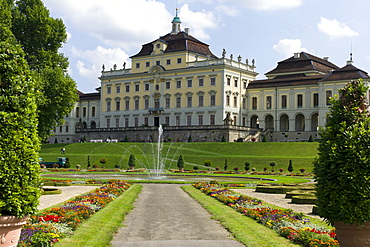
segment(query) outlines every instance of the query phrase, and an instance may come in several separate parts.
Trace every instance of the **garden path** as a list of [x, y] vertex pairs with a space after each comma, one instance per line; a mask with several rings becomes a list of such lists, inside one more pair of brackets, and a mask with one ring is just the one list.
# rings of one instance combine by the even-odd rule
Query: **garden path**
[[137, 200], [134, 205], [134, 210], [129, 213], [124, 223], [125, 227], [121, 227], [111, 243], [113, 247], [177, 247], [240, 247], [245, 245], [233, 240], [229, 237], [230, 233], [226, 230], [216, 221], [210, 218], [213, 217], [199, 204], [180, 188], [180, 185], [168, 184], [143, 184], [143, 188]]

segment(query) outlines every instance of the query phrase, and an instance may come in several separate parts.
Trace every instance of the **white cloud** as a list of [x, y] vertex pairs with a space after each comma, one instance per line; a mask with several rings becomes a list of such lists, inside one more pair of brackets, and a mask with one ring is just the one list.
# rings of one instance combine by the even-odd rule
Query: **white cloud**
[[273, 45], [273, 49], [282, 54], [286, 57], [290, 57], [291, 56], [295, 53], [300, 52], [306, 52], [307, 50], [307, 49], [302, 47], [302, 43], [300, 39], [283, 39], [278, 42], [280, 43]]
[[[232, 0], [232, 2], [239, 5], [245, 7], [243, 8], [248, 8], [260, 11], [270, 11], [282, 9], [286, 9], [298, 7], [302, 4], [302, 0]], [[224, 0], [218, 0], [224, 2], [226, 1]]]
[[[110, 70], [110, 68], [113, 68], [113, 65], [116, 64], [118, 69], [122, 69], [124, 62], [129, 62], [129, 56], [122, 50], [119, 48], [109, 49], [99, 46], [94, 50], [81, 50], [73, 47], [71, 51], [74, 57], [79, 58], [74, 68], [76, 68], [80, 76], [88, 78], [95, 79], [99, 76], [102, 69], [102, 65], [104, 64], [106, 70]], [[129, 65], [125, 67], [129, 69]]]
[[110, 0], [109, 2], [98, 0], [65, 0], [61, 1], [49, 0], [44, 0], [46, 7], [59, 14], [67, 24], [70, 24], [80, 32], [85, 33], [93, 37], [98, 39], [106, 45], [117, 46], [127, 49], [135, 47], [156, 38], [161, 34], [163, 35], [171, 31], [171, 21], [174, 16], [165, 9], [165, 4], [157, 1], [153, 1], [137, 0], [133, 1], [129, 0]]
[[179, 16], [182, 22], [182, 28], [190, 27], [191, 31], [191, 35], [201, 40], [209, 40], [210, 38], [208, 34], [206, 33], [206, 29], [211, 28], [217, 28], [219, 24], [220, 20], [219, 18], [214, 12], [202, 10], [201, 12], [194, 12], [190, 10], [188, 4], [184, 4], [181, 8], [179, 14]]
[[356, 36], [359, 34], [358, 33], [354, 31], [344, 23], [342, 23], [335, 19], [334, 20], [330, 20], [326, 18], [322, 17], [321, 16], [321, 20], [318, 25], [318, 29], [322, 32], [328, 35], [333, 39], [343, 37], [351, 37]]
[[239, 9], [235, 6], [228, 5], [224, 4], [220, 4], [214, 9], [217, 11], [225, 15], [231, 16], [234, 17], [238, 16], [240, 13]]

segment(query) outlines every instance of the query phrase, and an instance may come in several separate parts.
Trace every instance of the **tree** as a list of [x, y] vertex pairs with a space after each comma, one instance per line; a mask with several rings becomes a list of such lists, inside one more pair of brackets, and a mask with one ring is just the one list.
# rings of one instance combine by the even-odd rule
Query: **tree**
[[227, 171], [228, 165], [227, 164], [228, 162], [226, 158], [225, 160], [224, 167], [224, 171]]
[[64, 168], [70, 168], [70, 161], [69, 157], [66, 157], [66, 162], [65, 160]]
[[[24, 54], [19, 45], [16, 45], [10, 31], [7, 32], [9, 21], [5, 20], [6, 16], [0, 16], [1, 33], [9, 36], [0, 37], [0, 128], [0, 195], [0, 215], [10, 215], [24, 218], [23, 217], [37, 212], [38, 200], [41, 193], [40, 189], [41, 183], [39, 159], [38, 161], [39, 140], [37, 133], [37, 114], [35, 80], [30, 72], [27, 62], [24, 58]], [[0, 0], [0, 13], [6, 13], [9, 1]]]
[[246, 167], [244, 167], [246, 172], [247, 171], [250, 169], [250, 163], [249, 162], [245, 162], [244, 166]]
[[212, 163], [211, 160], [205, 160], [204, 162], [204, 166], [210, 167], [211, 165], [212, 167]]
[[266, 135], [264, 135], [262, 141], [263, 142], [267, 142], [267, 138]]
[[183, 170], [184, 166], [184, 161], [182, 155], [180, 155], [178, 159], [177, 166], [179, 169], [179, 170]]
[[12, 12], [12, 25], [11, 29], [16, 39], [21, 45], [26, 55], [25, 57], [38, 82], [36, 86], [37, 90], [40, 94], [37, 98], [39, 124], [38, 129], [39, 135], [43, 140], [50, 135], [50, 130], [59, 125], [63, 124], [65, 116], [70, 113], [77, 99], [77, 93], [76, 84], [67, 73], [68, 63], [68, 59], [58, 51], [66, 41], [67, 37], [66, 29], [62, 20], [51, 18], [49, 12], [45, 7], [41, 0], [18, 0], [14, 6]]

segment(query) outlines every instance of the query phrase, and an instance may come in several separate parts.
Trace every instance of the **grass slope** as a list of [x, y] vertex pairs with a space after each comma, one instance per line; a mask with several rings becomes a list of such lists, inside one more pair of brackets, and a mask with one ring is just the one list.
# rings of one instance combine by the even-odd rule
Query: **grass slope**
[[[166, 168], [177, 168], [177, 160], [180, 154], [184, 157], [186, 165], [184, 169], [192, 169], [194, 165], [202, 166], [205, 160], [210, 160], [212, 163], [212, 167], [219, 167], [223, 170], [226, 158], [228, 165], [228, 171], [237, 166], [240, 170], [244, 170], [244, 163], [248, 162], [258, 171], [262, 171], [264, 167], [272, 168], [268, 164], [274, 160], [277, 164], [274, 169], [278, 170], [282, 167], [286, 172], [291, 159], [296, 172], [303, 167], [307, 171], [312, 171], [312, 162], [317, 155], [317, 151], [318, 143], [300, 142], [281, 142], [237, 143], [197, 143], [164, 143], [161, 156], [166, 158]], [[55, 161], [58, 156], [70, 157], [71, 167], [80, 164], [82, 168], [86, 168], [88, 156], [91, 165], [96, 164], [100, 167], [112, 168], [118, 164], [123, 168], [127, 168], [128, 161], [130, 154], [135, 154], [137, 161], [136, 167], [146, 166], [155, 162], [156, 154], [155, 156], [156, 144], [150, 143], [75, 143], [71, 144], [43, 144], [39, 155], [46, 161]], [[106, 158], [108, 162], [104, 166], [98, 162], [103, 158]], [[62, 155], [60, 152], [61, 147], [66, 147], [66, 153]]]

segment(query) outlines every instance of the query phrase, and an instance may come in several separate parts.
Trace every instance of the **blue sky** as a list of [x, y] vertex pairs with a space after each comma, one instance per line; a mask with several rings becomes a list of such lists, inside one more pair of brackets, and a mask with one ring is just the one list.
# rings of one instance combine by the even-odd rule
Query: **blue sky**
[[109, 70], [115, 63], [120, 69], [125, 61], [130, 68], [131, 66], [129, 57], [139, 52], [143, 44], [151, 42], [171, 31], [171, 22], [178, 6], [178, 15], [182, 21], [181, 28], [189, 28], [192, 36], [210, 45], [211, 52], [220, 57], [223, 48], [227, 51], [227, 58], [231, 53], [235, 57], [242, 56], [243, 61], [255, 59], [259, 79], [265, 78], [264, 74], [276, 67], [277, 62], [293, 56], [294, 52], [304, 51], [319, 57], [329, 57], [329, 61], [341, 67], [345, 66], [352, 50], [355, 66], [370, 73], [370, 16], [367, 12], [370, 8], [370, 1], [366, 0], [345, 1], [331, 0], [180, 0], [62, 0], [43, 0], [52, 17], [61, 18], [67, 27], [68, 41], [61, 50], [70, 60], [69, 73], [76, 82], [79, 90], [86, 93], [93, 92], [100, 86], [99, 80], [102, 64]]

